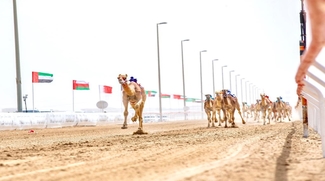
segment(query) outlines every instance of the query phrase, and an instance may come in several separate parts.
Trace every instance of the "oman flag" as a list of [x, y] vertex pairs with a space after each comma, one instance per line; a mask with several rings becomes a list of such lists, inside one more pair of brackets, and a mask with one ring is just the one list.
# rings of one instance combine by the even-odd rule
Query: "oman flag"
[[77, 80], [73, 80], [73, 90], [90, 90], [89, 87], [89, 83], [84, 81]]
[[100, 85], [100, 88], [101, 92], [108, 93], [106, 94], [111, 94], [112, 92], [112, 87], [104, 85]]
[[53, 80], [53, 74], [41, 72], [32, 72], [32, 83], [51, 83]]

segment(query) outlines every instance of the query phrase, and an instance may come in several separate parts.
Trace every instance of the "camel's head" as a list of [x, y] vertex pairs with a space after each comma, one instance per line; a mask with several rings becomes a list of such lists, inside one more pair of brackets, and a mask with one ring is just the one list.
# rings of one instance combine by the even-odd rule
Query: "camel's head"
[[205, 95], [206, 99], [207, 100], [211, 100], [212, 98], [211, 94], [207, 94]]
[[124, 84], [127, 83], [128, 80], [127, 79], [128, 75], [126, 74], [119, 74], [119, 76], [117, 78], [120, 84]]
[[222, 91], [217, 91], [216, 90], [215, 95], [216, 98], [222, 96]]

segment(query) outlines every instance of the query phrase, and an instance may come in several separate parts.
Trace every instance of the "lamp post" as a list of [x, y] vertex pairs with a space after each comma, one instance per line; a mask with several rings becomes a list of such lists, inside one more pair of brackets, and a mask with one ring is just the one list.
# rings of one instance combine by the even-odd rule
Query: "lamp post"
[[166, 24], [168, 23], [166, 22], [160, 22], [162, 23], [157, 23], [156, 28], [157, 26], [157, 46], [158, 62], [158, 82], [159, 86], [158, 84], [159, 88], [159, 106], [160, 118], [159, 118], [161, 122], [162, 120], [162, 110], [161, 95], [161, 85], [160, 70], [160, 61], [159, 46], [159, 25]]
[[231, 73], [235, 71], [234, 70], [230, 70], [232, 71], [229, 71], [229, 81], [230, 85], [229, 89], [232, 93], [232, 89], [231, 78]]
[[236, 74], [238, 75], [235, 75], [235, 85], [236, 95], [238, 98], [237, 85], [237, 77], [241, 75], [240, 74]]
[[189, 39], [184, 39], [186, 40], [182, 40], [181, 43], [181, 47], [182, 63], [182, 71], [183, 87], [183, 91], [184, 101], [183, 99], [184, 103], [184, 108], [183, 106], [184, 114], [184, 120], [188, 119], [186, 117], [186, 100], [185, 96], [186, 98], [185, 93], [185, 79], [184, 70], [184, 66], [183, 51], [183, 42], [185, 41], [189, 41]]
[[201, 95], [201, 116], [203, 120], [203, 94], [202, 79], [202, 68], [201, 53], [203, 52], [207, 52], [207, 50], [204, 50], [200, 51], [200, 81]]
[[243, 100], [243, 85], [242, 81], [246, 78], [241, 78], [241, 102], [245, 102]]
[[249, 98], [248, 99], [251, 105], [251, 95], [252, 83], [249, 83], [249, 88], [248, 86], [249, 90], [249, 95], [248, 93]]
[[20, 62], [20, 58], [19, 43], [18, 26], [16, 0], [13, 0], [13, 10], [14, 24], [14, 28], [15, 46], [16, 66], [16, 76], [17, 94], [17, 110], [18, 112], [22, 112], [22, 101], [21, 84], [21, 79]]
[[225, 65], [221, 67], [222, 77], [222, 91], [224, 88], [224, 81], [223, 68], [228, 66], [226, 65]]
[[26, 100], [28, 96], [28, 94], [25, 94], [23, 97], [23, 99], [25, 103], [25, 108], [26, 114], [28, 112], [27, 109], [27, 105]]
[[214, 77], [215, 79], [214, 74], [214, 61], [218, 61], [218, 59], [214, 59], [213, 61], [212, 59], [212, 70], [213, 84], [213, 96], [215, 96], [215, 80]]

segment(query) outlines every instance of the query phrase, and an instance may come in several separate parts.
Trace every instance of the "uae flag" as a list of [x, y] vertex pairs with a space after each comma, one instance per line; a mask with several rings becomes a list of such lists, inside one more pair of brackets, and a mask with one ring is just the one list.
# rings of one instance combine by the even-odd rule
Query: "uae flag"
[[89, 83], [84, 81], [77, 80], [73, 80], [73, 90], [90, 90], [89, 87]]
[[32, 83], [51, 83], [53, 80], [53, 74], [41, 72], [32, 72]]
[[104, 93], [111, 94], [112, 92], [112, 87], [104, 85], [100, 85], [100, 90]]
[[155, 97], [155, 93], [156, 95], [157, 91], [145, 91], [145, 92], [148, 96], [149, 97]]

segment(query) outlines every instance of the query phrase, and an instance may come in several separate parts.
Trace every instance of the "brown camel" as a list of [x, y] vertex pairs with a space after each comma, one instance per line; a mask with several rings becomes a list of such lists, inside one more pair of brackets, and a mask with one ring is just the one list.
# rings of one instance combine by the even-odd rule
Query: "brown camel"
[[[222, 107], [222, 93], [216, 92], [215, 91], [214, 107], [214, 111], [215, 109], [214, 113], [219, 115], [218, 116], [219, 119], [218, 120], [215, 115], [215, 120], [216, 118], [215, 122], [219, 122], [218, 126], [221, 126], [221, 123], [223, 123], [225, 119], [225, 111]], [[224, 119], [221, 118], [221, 110], [223, 111]], [[226, 122], [225, 124], [227, 124]]]
[[263, 125], [267, 124], [266, 123], [266, 118], [268, 118], [268, 124], [270, 124], [270, 119], [268, 115], [266, 114], [271, 112], [269, 111], [272, 107], [271, 106], [272, 102], [269, 100], [268, 96], [264, 94], [260, 94], [261, 99], [260, 103], [261, 111], [262, 111]]
[[143, 131], [143, 119], [142, 115], [146, 98], [146, 96], [144, 88], [140, 86], [141, 85], [135, 82], [129, 82], [127, 79], [127, 74], [120, 74], [117, 78], [123, 89], [122, 94], [122, 99], [124, 107], [124, 122], [122, 127], [120, 128], [125, 129], [127, 129], [128, 106], [129, 103], [133, 109], [134, 109], [135, 113], [133, 117], [130, 119], [135, 123], [138, 119], [139, 121], [139, 126], [137, 131], [132, 134], [146, 134], [148, 133]]
[[[221, 91], [222, 93], [222, 98], [223, 96], [222, 102], [222, 106], [226, 111], [226, 119], [228, 120], [224, 120], [225, 122], [229, 121], [232, 125], [232, 127], [238, 127], [235, 124], [235, 116], [234, 116], [236, 108], [242, 120], [242, 124], [244, 124], [246, 123], [242, 116], [239, 103], [238, 102], [237, 98], [227, 93], [227, 89], [226, 91], [225, 89]], [[226, 128], [226, 125], [225, 126]]]
[[205, 94], [206, 98], [204, 104], [204, 109], [206, 113], [208, 121], [208, 126], [206, 127], [210, 127], [210, 123], [212, 127], [215, 127], [215, 124], [214, 124], [216, 120], [215, 116], [215, 114], [216, 116], [215, 111], [213, 107], [214, 102], [211, 95], [209, 94]]

